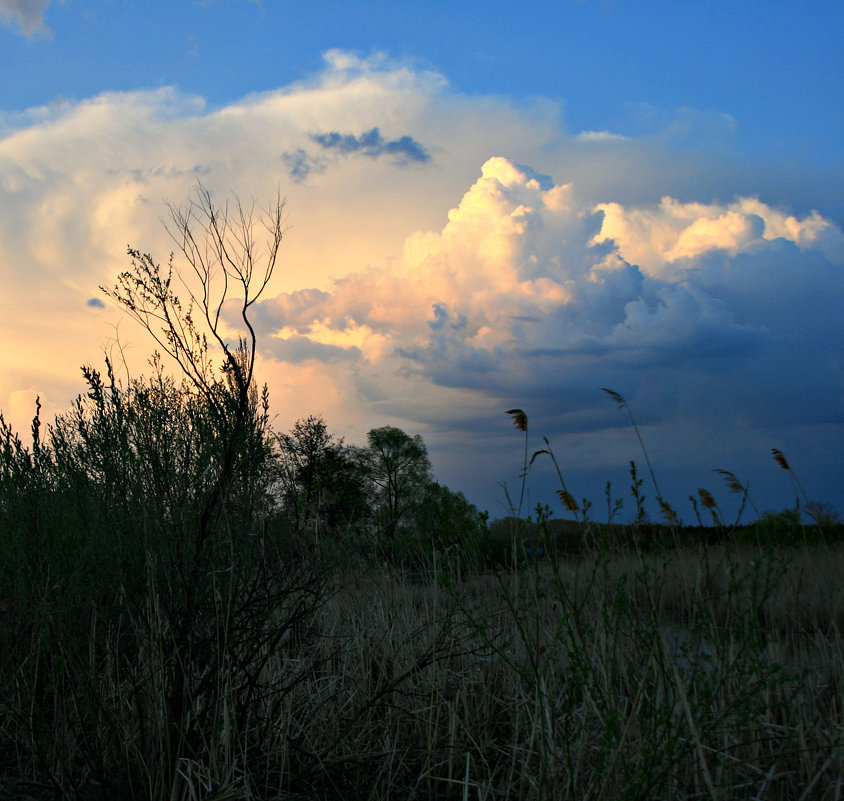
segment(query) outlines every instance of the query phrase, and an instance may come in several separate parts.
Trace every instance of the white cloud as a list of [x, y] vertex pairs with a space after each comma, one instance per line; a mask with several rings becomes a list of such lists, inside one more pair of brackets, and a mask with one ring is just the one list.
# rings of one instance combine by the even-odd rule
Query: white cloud
[[608, 131], [582, 131], [576, 137], [579, 141], [599, 143], [609, 143], [625, 141], [628, 137]]
[[[262, 376], [268, 380], [279, 425], [319, 412], [353, 441], [362, 441], [369, 426], [390, 423], [423, 432], [454, 483], [460, 471], [495, 487], [495, 449], [512, 440], [502, 410], [519, 405], [530, 413], [538, 432], [563, 437], [570, 454], [598, 470], [639, 456], [618, 453], [617, 410], [603, 403], [597, 387], [611, 386], [627, 394], [661, 458], [670, 461], [672, 443], [688, 438], [716, 448], [725, 419], [735, 428], [723, 450], [789, 445], [770, 438], [796, 416], [814, 444], [814, 464], [823, 464], [822, 445], [841, 435], [842, 390], [840, 298], [844, 295], [844, 238], [839, 227], [821, 212], [787, 210], [780, 201], [740, 196], [730, 187], [734, 170], [656, 141], [562, 132], [559, 106], [543, 100], [521, 107], [502, 99], [460, 96], [438, 73], [418, 72], [380, 56], [367, 59], [332, 51], [320, 75], [216, 110], [173, 89], [113, 94], [2, 118], [0, 141], [0, 282], [0, 337], [15, 344], [0, 358], [0, 408], [15, 412], [20, 430], [29, 428], [26, 397], [40, 387], [57, 409], [79, 389], [77, 365], [96, 359], [122, 317], [114, 310], [90, 302], [127, 265], [127, 243], [165, 261], [173, 245], [159, 225], [168, 201], [185, 202], [198, 178], [222, 201], [232, 189], [246, 200], [288, 196], [288, 230], [277, 275], [255, 317], [262, 336]], [[140, 372], [150, 344], [125, 322], [118, 331], [132, 369]]]
[[685, 270], [693, 268], [695, 259], [714, 250], [723, 251], [732, 256], [753, 251], [776, 239], [781, 239], [794, 244], [803, 251], [818, 250], [833, 263], [844, 264], [844, 236], [837, 226], [814, 211], [802, 219], [771, 207], [755, 198], [740, 198], [729, 204], [682, 203], [670, 197], [664, 197], [658, 206], [630, 208], [614, 202], [598, 204], [598, 208], [604, 215], [600, 232], [593, 238], [595, 243], [614, 241], [622, 257], [638, 265], [648, 274], [669, 278], [683, 275]]
[[[48, 362], [73, 379], [79, 364], [95, 358], [121, 316], [112, 310], [96, 317], [87, 302], [127, 264], [126, 245], [132, 244], [164, 261], [173, 246], [159, 224], [169, 201], [183, 203], [200, 178], [221, 200], [231, 191], [260, 202], [280, 191], [288, 197], [289, 230], [275, 287], [289, 289], [325, 286], [331, 279], [373, 264], [380, 265], [400, 254], [409, 229], [437, 223], [485, 158], [467, 132], [482, 127], [496, 130], [491, 139], [508, 152], [520, 141], [543, 141], [554, 131], [501, 101], [473, 100], [447, 94], [444, 77], [431, 73], [418, 73], [377, 56], [367, 60], [330, 52], [324, 72], [298, 84], [251, 97], [219, 109], [207, 109], [202, 99], [170, 89], [108, 94], [4, 117], [0, 145], [0, 184], [4, 213], [0, 221], [0, 279], [2, 283], [0, 334], [16, 346], [0, 363], [0, 385], [9, 393], [32, 385], [19, 366]], [[313, 137], [338, 131], [359, 137], [377, 128], [382, 157], [350, 158], [322, 147]], [[140, 335], [124, 324], [120, 334], [134, 342], [130, 352], [141, 353], [148, 347]], [[317, 170], [299, 169], [297, 183], [291, 174], [298, 164], [283, 157], [300, 152]]]
[[[532, 410], [548, 409], [549, 398], [566, 412], [544, 421], [551, 431], [574, 427], [584, 431], [612, 426], [607, 415], [594, 412], [597, 387], [609, 384], [629, 390], [646, 420], [685, 428], [696, 415], [698, 428], [723, 427], [725, 420], [742, 421], [744, 446], [752, 435], [798, 410], [803, 426], [824, 425], [841, 414], [842, 365], [835, 356], [842, 333], [835, 298], [844, 290], [842, 271], [826, 256], [835, 254], [841, 231], [815, 213], [799, 220], [749, 198], [724, 207], [664, 199], [656, 210], [585, 204], [572, 184], [559, 185], [497, 156], [488, 161], [440, 231], [415, 232], [406, 239], [402, 261], [344, 276], [324, 291], [283, 294], [261, 306], [261, 327], [268, 343], [281, 336], [301, 350], [302, 342], [331, 343], [332, 350], [308, 352], [314, 369], [342, 373], [354, 396], [390, 415], [436, 428], [444, 425], [444, 401], [436, 391], [459, 393], [461, 408], [482, 415], [517, 404]], [[445, 413], [452, 425], [471, 426], [462, 412]], [[806, 306], [813, 306], [814, 334], [805, 327]], [[641, 270], [625, 257], [643, 253], [646, 267]], [[650, 382], [664, 382], [668, 392], [650, 392]], [[608, 222], [618, 222], [617, 238], [608, 237]], [[339, 365], [337, 348], [348, 351], [344, 365]], [[279, 352], [277, 345], [264, 345], [268, 356]], [[786, 364], [797, 384], [782, 375]]]
[[[260, 305], [260, 326], [277, 354], [279, 337], [296, 343], [301, 353], [303, 339], [332, 348], [311, 350], [311, 358], [336, 362], [339, 348], [348, 348], [351, 367], [370, 384], [378, 374], [388, 383], [397, 370], [418, 376], [420, 380], [481, 391], [495, 397], [518, 376], [527, 391], [570, 384], [570, 375], [547, 373], [543, 367], [551, 360], [577, 359], [582, 370], [622, 357], [639, 365], [699, 361], [701, 356], [739, 359], [767, 343], [773, 334], [766, 326], [741, 321], [741, 296], [730, 305], [713, 294], [707, 281], [685, 265], [673, 270], [679, 247], [686, 247], [685, 260], [716, 252], [729, 256], [750, 250], [750, 242], [758, 240], [759, 258], [765, 259], [761, 217], [729, 212], [717, 216], [711, 207], [684, 205], [666, 198], [662, 205], [686, 226], [674, 226], [671, 246], [652, 250], [663, 259], [642, 272], [623, 256], [650, 243], [655, 223], [646, 228], [627, 225], [623, 246], [594, 231], [606, 228], [607, 207], [592, 208], [581, 201], [572, 185], [554, 185], [550, 180], [499, 156], [485, 162], [480, 176], [453, 210], [441, 232], [416, 232], [407, 238], [401, 262], [348, 274], [324, 291], [288, 292]], [[628, 211], [615, 203], [614, 217], [625, 220]], [[739, 279], [733, 289], [740, 294], [747, 290]], [[756, 234], [745, 233], [754, 223]]]

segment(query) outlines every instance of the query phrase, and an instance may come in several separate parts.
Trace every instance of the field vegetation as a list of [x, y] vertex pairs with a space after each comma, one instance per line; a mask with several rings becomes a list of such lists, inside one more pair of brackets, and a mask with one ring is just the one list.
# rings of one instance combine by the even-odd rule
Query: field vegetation
[[[389, 426], [373, 429], [364, 447], [350, 447], [318, 417], [305, 417], [282, 433], [270, 421], [268, 392], [257, 385], [251, 307], [271, 277], [284, 225], [280, 202], [258, 223], [238, 204], [220, 209], [201, 188], [191, 206], [172, 210], [171, 231], [187, 266], [184, 304], [175, 293], [178, 276], [138, 251], [110, 294], [158, 343], [147, 376], [120, 379], [110, 359], [102, 371], [84, 367], [85, 391], [70, 410], [46, 426], [37, 410], [26, 442], [0, 418], [0, 798], [43, 799], [548, 799], [840, 799], [844, 790], [844, 584], [844, 532], [834, 509], [809, 501], [782, 452], [773, 453], [796, 497], [778, 514], [758, 514], [749, 526], [725, 519], [709, 491], [697, 492], [698, 526], [683, 526], [661, 495], [645, 450], [643, 456], [661, 520], [649, 519], [638, 469], [632, 464], [628, 508], [608, 500], [605, 520], [571, 495], [549, 444], [531, 452], [526, 413], [508, 412], [525, 437], [521, 476], [550, 465], [560, 479], [561, 521], [545, 506], [523, 511], [524, 482], [513, 499], [512, 516], [491, 522], [461, 495], [434, 481], [423, 439]], [[221, 313], [235, 287], [244, 331], [237, 343], [222, 336]], [[752, 507], [752, 497], [733, 474], [722, 471], [728, 490]], [[639, 435], [625, 398], [609, 392]], [[164, 368], [168, 355], [182, 368], [179, 380]]]

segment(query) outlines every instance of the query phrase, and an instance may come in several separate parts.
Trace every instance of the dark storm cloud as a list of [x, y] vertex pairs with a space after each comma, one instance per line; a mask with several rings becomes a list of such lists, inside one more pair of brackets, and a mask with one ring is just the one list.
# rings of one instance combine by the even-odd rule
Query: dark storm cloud
[[423, 146], [410, 136], [406, 135], [394, 140], [387, 141], [382, 136], [378, 127], [374, 127], [358, 136], [333, 132], [311, 135], [311, 139], [325, 149], [336, 151], [344, 155], [359, 153], [368, 157], [375, 158], [385, 155], [396, 157], [397, 163], [417, 162], [421, 163], [429, 160], [430, 156]]
[[308, 177], [313, 173], [317, 174], [323, 172], [325, 168], [324, 163], [318, 159], [311, 156], [302, 148], [298, 148], [297, 150], [283, 153], [281, 157], [289, 176], [294, 183], [305, 183]]

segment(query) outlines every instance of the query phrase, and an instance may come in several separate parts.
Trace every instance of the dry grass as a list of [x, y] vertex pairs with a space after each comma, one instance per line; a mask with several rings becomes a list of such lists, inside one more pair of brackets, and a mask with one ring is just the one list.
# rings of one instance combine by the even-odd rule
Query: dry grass
[[[179, 757], [173, 771], [165, 764], [168, 705], [161, 688], [172, 637], [152, 595], [147, 610], [102, 634], [92, 616], [82, 623], [76, 654], [69, 639], [46, 623], [32, 633], [25, 659], [4, 666], [2, 716], [4, 784], [10, 797], [225, 799], [289, 798], [550, 799], [672, 798], [838, 799], [844, 789], [841, 663], [842, 573], [844, 554], [840, 549], [806, 550], [780, 556], [746, 548], [646, 557], [597, 553], [556, 563], [523, 564], [497, 574], [459, 578], [442, 564], [411, 576], [389, 568], [349, 570], [318, 612], [284, 635], [264, 665], [245, 715], [235, 720], [234, 710], [243, 708], [243, 686], [220, 670], [213, 678], [218, 691], [191, 699], [196, 715], [207, 699], [216, 699], [210, 725]], [[129, 660], [121, 649], [138, 641], [144, 646]], [[86, 652], [97, 673], [80, 669]], [[213, 620], [225, 641], [225, 620]]]

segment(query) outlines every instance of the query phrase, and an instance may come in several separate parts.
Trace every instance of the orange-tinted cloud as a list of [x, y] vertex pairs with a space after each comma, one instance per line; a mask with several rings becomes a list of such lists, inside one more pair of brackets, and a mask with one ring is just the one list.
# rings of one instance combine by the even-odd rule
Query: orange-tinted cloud
[[[500, 98], [467, 97], [451, 89], [443, 76], [387, 61], [331, 52], [321, 72], [302, 82], [215, 109], [174, 89], [118, 93], [0, 118], [0, 283], [0, 333], [6, 346], [0, 359], [0, 407], [26, 432], [36, 393], [59, 410], [81, 389], [78, 365], [95, 361], [118, 335], [130, 370], [141, 372], [152, 344], [114, 309], [91, 301], [127, 264], [127, 244], [166, 260], [173, 244], [160, 224], [169, 202], [184, 203], [198, 179], [223, 203], [233, 190], [248, 202], [287, 195], [288, 228], [277, 273], [255, 315], [261, 346], [260, 377], [268, 381], [278, 425], [318, 412], [354, 441], [363, 441], [368, 427], [389, 423], [424, 432], [442, 465], [495, 486], [493, 450], [511, 435], [501, 412], [516, 405], [529, 411], [538, 431], [566, 436], [571, 455], [598, 468], [620, 457], [617, 410], [602, 407], [598, 387], [610, 385], [629, 396], [662, 459], [678, 439], [764, 449], [770, 431], [788, 434], [788, 420], [798, 417], [820, 465], [824, 444], [841, 435], [841, 362], [842, 232], [832, 219], [804, 204], [795, 212], [764, 197], [737, 197], [730, 184], [733, 164], [721, 169], [654, 139], [638, 141], [605, 133], [566, 134], [558, 104], [543, 100], [517, 105]], [[746, 433], [723, 438], [715, 422], [726, 420]]]

